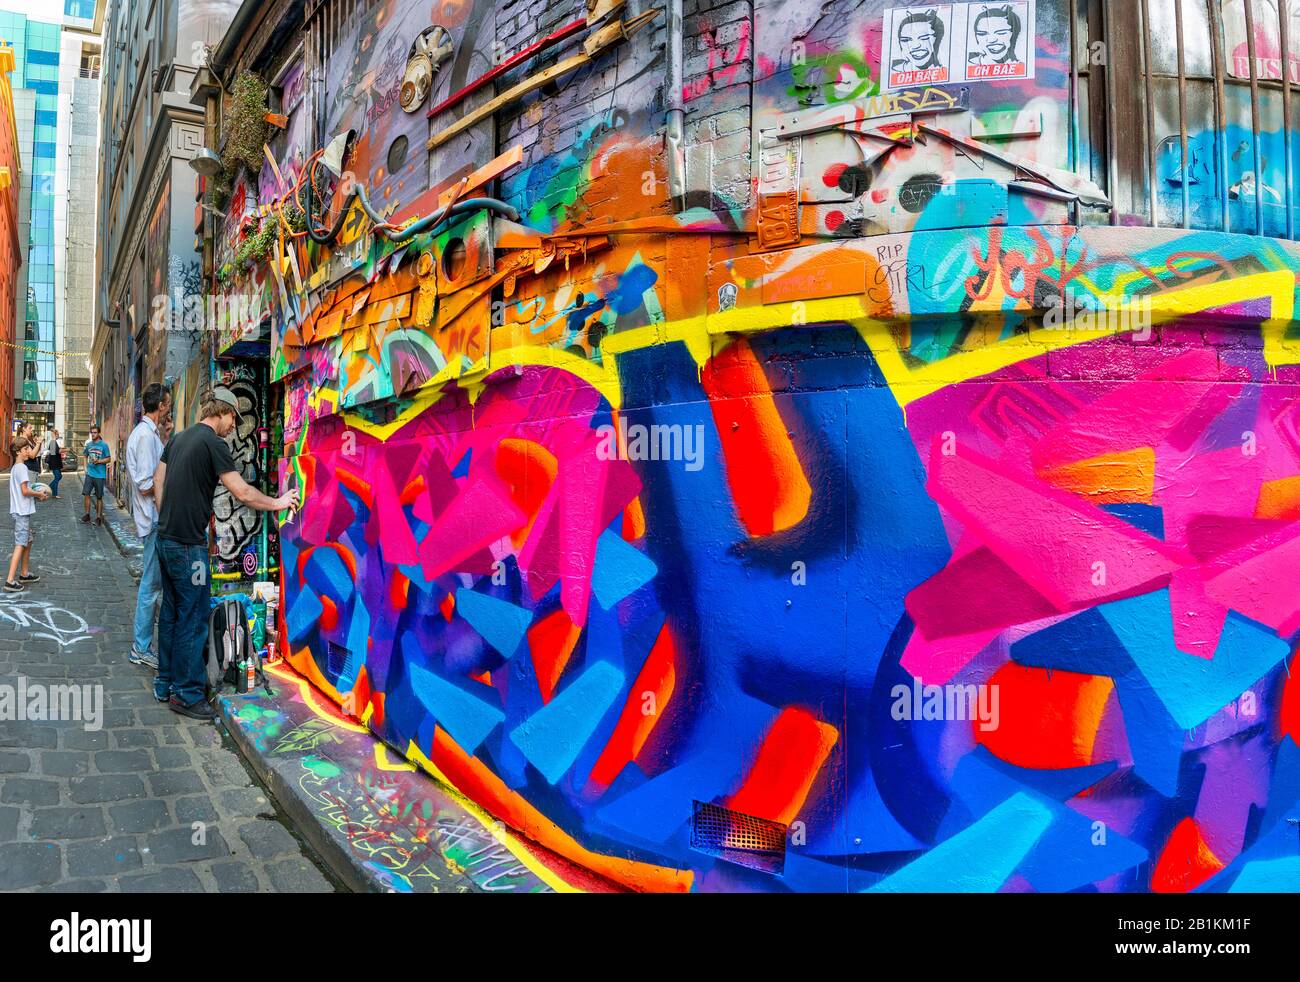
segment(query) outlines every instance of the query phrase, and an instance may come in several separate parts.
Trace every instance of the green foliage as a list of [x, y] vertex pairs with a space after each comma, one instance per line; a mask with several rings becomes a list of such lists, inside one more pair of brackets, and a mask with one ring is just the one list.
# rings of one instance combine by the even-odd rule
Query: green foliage
[[236, 265], [245, 269], [266, 259], [278, 235], [278, 220], [272, 217], [262, 220], [257, 230], [248, 236], [238, 249], [235, 258]]
[[285, 210], [285, 217], [289, 227], [293, 232], [298, 233], [304, 232], [307, 227], [306, 217], [304, 212], [295, 205], [289, 205]]
[[264, 156], [263, 148], [267, 140], [269, 126], [265, 118], [268, 111], [269, 85], [256, 73], [245, 71], [239, 75], [230, 90], [222, 127], [221, 156], [225, 177], [232, 185], [242, 164], [254, 175], [260, 172]]
[[208, 179], [207, 194], [207, 203], [219, 212], [224, 212], [229, 201], [230, 196], [233, 190], [233, 182], [230, 176], [223, 172]]

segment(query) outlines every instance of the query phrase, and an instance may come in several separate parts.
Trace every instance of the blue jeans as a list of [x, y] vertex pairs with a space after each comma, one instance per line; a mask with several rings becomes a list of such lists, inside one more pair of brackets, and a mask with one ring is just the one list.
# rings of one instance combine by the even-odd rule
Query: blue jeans
[[52, 469], [53, 478], [50, 485], [52, 496], [58, 496], [58, 490], [62, 477], [62, 469]]
[[161, 575], [157, 552], [157, 532], [155, 527], [143, 540], [144, 547], [142, 569], [134, 620], [134, 634], [133, 649], [138, 654], [149, 654], [153, 652], [153, 641], [155, 616], [155, 605], [161, 593]]
[[187, 545], [167, 539], [158, 539], [157, 548], [162, 586], [162, 604], [159, 620], [159, 667], [154, 686], [156, 696], [160, 699], [172, 696], [188, 705], [205, 698], [207, 684], [206, 647], [210, 609], [209, 557], [207, 545]]

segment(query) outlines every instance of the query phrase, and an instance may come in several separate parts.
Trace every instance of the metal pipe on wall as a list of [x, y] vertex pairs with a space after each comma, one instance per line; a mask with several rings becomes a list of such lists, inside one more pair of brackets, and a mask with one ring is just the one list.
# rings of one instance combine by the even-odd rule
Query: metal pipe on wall
[[1187, 81], [1184, 44], [1183, 0], [1175, 0], [1178, 87], [1179, 107], [1179, 131], [1181, 147], [1182, 223], [1184, 229], [1190, 229], [1190, 198], [1189, 141], [1187, 123]]
[[[1078, 0], [1070, 0], [1069, 5], [1070, 29], [1070, 65], [1071, 69], [1069, 106], [1070, 122], [1070, 166], [1073, 173], [1078, 174], [1080, 169], [1079, 79], [1078, 12]], [[1075, 226], [1081, 224], [1081, 206], [1076, 199], [1071, 206]]]
[[1106, 53], [1105, 73], [1108, 169], [1107, 186], [1106, 190], [1111, 202], [1111, 211], [1110, 222], [1112, 226], [1119, 224], [1118, 198], [1118, 163], [1116, 153], [1117, 137], [1115, 117], [1116, 105], [1112, 74], [1112, 66], [1114, 62], [1112, 28], [1112, 0], [1104, 0], [1102, 7], [1103, 17], [1103, 41]]
[[667, 81], [669, 106], [666, 123], [667, 174], [670, 195], [678, 210], [684, 210], [686, 194], [683, 75], [684, 69], [682, 0], [670, 0], [668, 7], [667, 30], [668, 59], [669, 63]]
[[1214, 63], [1216, 126], [1215, 148], [1217, 156], [1222, 229], [1225, 233], [1230, 231], [1230, 203], [1227, 170], [1228, 159], [1226, 141], [1226, 57], [1223, 32], [1223, 20], [1220, 0], [1206, 0], [1213, 43], [1212, 47]]
[[1151, 27], [1149, 7], [1149, 0], [1141, 0], [1140, 10], [1141, 22], [1141, 46], [1145, 93], [1145, 144], [1147, 152], [1147, 191], [1149, 219], [1151, 227], [1159, 227], [1157, 188], [1156, 143], [1155, 144], [1153, 62], [1151, 40]]
[[1284, 201], [1286, 216], [1286, 235], [1288, 239], [1295, 239], [1295, 225], [1293, 209], [1294, 171], [1292, 153], [1292, 99], [1290, 71], [1289, 0], [1279, 0], [1278, 6], [1279, 20], [1279, 34], [1281, 54], [1283, 123], [1282, 128], [1285, 160], [1284, 173], [1285, 188]]
[[1256, 61], [1255, 24], [1253, 8], [1253, 0], [1244, 0], [1251, 103], [1251, 119], [1253, 146], [1253, 158], [1255, 182], [1255, 206], [1256, 220], [1254, 232], [1258, 235], [1264, 235], [1263, 210], [1263, 189], [1264, 185], [1262, 144], [1259, 111], [1259, 81]]

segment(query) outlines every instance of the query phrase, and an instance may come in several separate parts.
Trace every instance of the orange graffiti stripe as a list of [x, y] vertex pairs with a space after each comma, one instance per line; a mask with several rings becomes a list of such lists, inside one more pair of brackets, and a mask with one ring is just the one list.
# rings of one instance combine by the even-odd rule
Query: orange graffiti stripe
[[740, 339], [712, 358], [702, 369], [701, 381], [708, 398], [725, 459], [727, 480], [741, 522], [751, 537], [765, 536], [791, 528], [806, 517], [811, 498], [811, 489], [787, 429], [778, 411], [763, 369], [746, 340]]
[[1038, 473], [1041, 479], [1063, 490], [1085, 496], [1094, 504], [1152, 503], [1154, 493], [1156, 456], [1152, 447], [1143, 447], [1124, 452], [1103, 455]]
[[741, 813], [789, 825], [799, 814], [819, 772], [838, 739], [838, 731], [832, 726], [818, 719], [810, 711], [797, 707], [786, 707], [766, 734], [755, 761], [744, 783], [729, 801], [727, 807]]
[[686, 893], [693, 885], [693, 872], [595, 853], [580, 844], [539, 811], [520, 794], [512, 790], [484, 764], [466, 753], [445, 731], [438, 727], [434, 733], [429, 759], [450, 784], [494, 815], [555, 853], [600, 875], [639, 891]]
[[[624, 767], [638, 757], [652, 731], [661, 718], [675, 688], [675, 645], [667, 625], [665, 624], [630, 692], [619, 720], [590, 775], [589, 784], [607, 788], [617, 777]], [[654, 696], [653, 712], [646, 712], [646, 695]]]
[[1300, 519], [1300, 476], [1294, 476], [1264, 483], [1261, 487], [1255, 513], [1255, 518], [1292, 521]]

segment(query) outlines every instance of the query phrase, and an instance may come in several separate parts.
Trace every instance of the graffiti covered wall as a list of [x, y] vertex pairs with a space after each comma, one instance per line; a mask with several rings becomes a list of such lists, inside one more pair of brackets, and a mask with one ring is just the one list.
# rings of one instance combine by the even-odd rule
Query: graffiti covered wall
[[[277, 174], [243, 179], [241, 212], [221, 233], [232, 256], [253, 217], [285, 231], [268, 263], [226, 270], [230, 287], [263, 290], [274, 306], [271, 377], [284, 388], [282, 485], [300, 488], [305, 507], [280, 529], [288, 654], [293, 665], [384, 740], [525, 834], [614, 882], [644, 890], [1193, 890], [1300, 888], [1293, 818], [1300, 817], [1300, 683], [1292, 683], [1300, 597], [1287, 581], [1300, 544], [1300, 364], [1293, 314], [1300, 247], [1231, 231], [1112, 226], [1112, 201], [1072, 143], [1069, 5], [1048, 0], [911, 6], [877, 2], [686, 4], [679, 72], [666, 11], [611, 2], [439, 6], [381, 0], [356, 14], [356, 64], [333, 63], [320, 98], [322, 143], [287, 138]], [[356, 131], [333, 175], [320, 152], [345, 130]], [[1228, 174], [1210, 169], [1211, 201]]]

